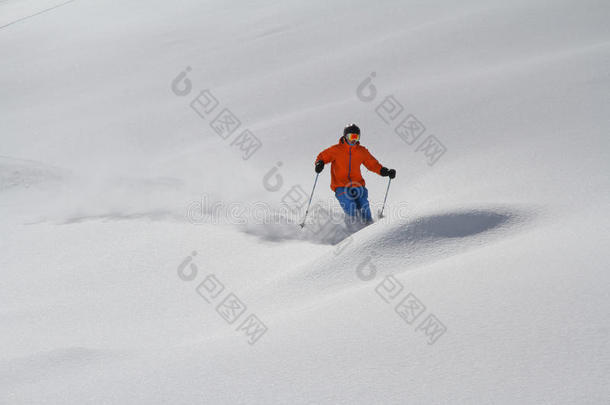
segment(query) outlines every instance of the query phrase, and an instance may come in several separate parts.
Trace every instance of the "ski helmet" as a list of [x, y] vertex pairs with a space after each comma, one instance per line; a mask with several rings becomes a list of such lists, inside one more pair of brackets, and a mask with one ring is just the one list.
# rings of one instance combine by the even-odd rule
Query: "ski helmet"
[[348, 125], [344, 128], [343, 133], [344, 136], [350, 133], [355, 133], [359, 135], [360, 135], [360, 129], [357, 125], [352, 123]]

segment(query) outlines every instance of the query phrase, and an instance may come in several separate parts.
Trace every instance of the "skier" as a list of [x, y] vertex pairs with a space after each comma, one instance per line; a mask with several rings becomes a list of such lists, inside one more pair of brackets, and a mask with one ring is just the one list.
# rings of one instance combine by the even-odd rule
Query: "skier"
[[360, 165], [364, 164], [367, 169], [383, 176], [389, 176], [392, 180], [396, 175], [396, 171], [382, 166], [372, 154], [364, 147], [360, 145], [360, 128], [353, 123], [344, 128], [343, 134], [338, 143], [324, 150], [317, 156], [315, 164], [315, 173], [321, 173], [325, 164], [331, 163], [331, 182], [330, 186], [346, 215], [346, 224], [349, 226], [359, 221], [366, 225], [372, 222], [372, 218], [368, 200], [368, 191], [360, 171]]

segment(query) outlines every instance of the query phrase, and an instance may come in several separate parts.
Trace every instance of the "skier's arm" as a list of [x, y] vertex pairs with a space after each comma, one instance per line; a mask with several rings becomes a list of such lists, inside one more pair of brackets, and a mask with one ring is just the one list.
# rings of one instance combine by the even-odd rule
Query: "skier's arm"
[[319, 153], [319, 154], [316, 159], [316, 162], [321, 161], [326, 164], [331, 162], [335, 160], [334, 151], [334, 146], [332, 146], [328, 148]]
[[383, 166], [379, 163], [375, 157], [365, 148], [366, 157], [363, 163], [367, 169], [378, 174], [381, 174], [381, 170]]
[[315, 164], [315, 172], [318, 173], [322, 172], [323, 169], [325, 164], [331, 162], [335, 160], [333, 147], [331, 146], [323, 151], [317, 156]]

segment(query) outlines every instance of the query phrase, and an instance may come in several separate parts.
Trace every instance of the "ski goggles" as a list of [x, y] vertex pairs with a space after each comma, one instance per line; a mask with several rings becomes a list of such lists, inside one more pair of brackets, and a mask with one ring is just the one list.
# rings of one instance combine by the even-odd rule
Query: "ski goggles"
[[346, 139], [350, 142], [355, 142], [359, 141], [360, 137], [360, 134], [353, 133], [349, 133], [347, 134], [346, 135]]

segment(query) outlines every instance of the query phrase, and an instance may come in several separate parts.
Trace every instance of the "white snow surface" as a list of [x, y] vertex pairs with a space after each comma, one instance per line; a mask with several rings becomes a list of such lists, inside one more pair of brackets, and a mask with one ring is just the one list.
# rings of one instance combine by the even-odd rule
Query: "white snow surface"
[[[110, 0], [4, 0], [0, 2], [0, 270], [0, 404], [446, 404], [607, 404], [610, 400], [610, 236], [610, 23], [610, 2], [598, 0], [332, 1]], [[384, 165], [398, 170], [390, 189], [386, 217], [340, 243], [313, 233], [313, 222], [301, 230], [294, 222], [262, 223], [256, 213], [246, 212], [245, 223], [234, 223], [201, 202], [247, 207], [266, 205], [268, 218], [281, 220], [284, 196], [296, 185], [309, 194], [314, 180], [313, 163], [318, 152], [337, 142], [344, 125], [352, 121], [362, 127], [362, 142]], [[238, 131], [223, 140], [209, 124], [226, 107], [242, 122]], [[412, 113], [426, 128], [412, 145], [393, 132], [398, 122]], [[372, 205], [380, 207], [387, 180], [363, 169]], [[199, 117], [190, 104], [207, 88], [220, 104], [209, 116]], [[447, 150], [433, 166], [418, 145], [433, 134]], [[416, 297], [425, 308], [408, 324], [396, 311], [404, 297]], [[246, 127], [263, 145], [247, 159], [234, 141]], [[376, 109], [390, 95], [404, 107], [397, 120], [386, 124]], [[247, 306], [231, 324], [220, 316], [230, 292]], [[313, 202], [333, 202], [328, 167], [321, 173]], [[208, 303], [196, 291], [212, 274], [226, 287]], [[267, 328], [265, 333], [250, 336], [239, 326], [253, 313]], [[361, 101], [357, 88], [373, 71], [374, 101]], [[173, 82], [188, 66], [189, 94], [175, 94], [186, 82]], [[396, 281], [387, 302], [380, 295]], [[426, 329], [436, 318], [445, 329]], [[278, 191], [268, 186], [281, 177]]]

